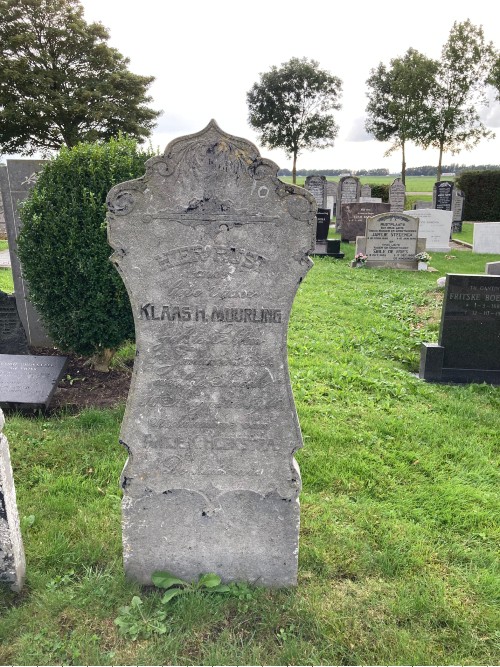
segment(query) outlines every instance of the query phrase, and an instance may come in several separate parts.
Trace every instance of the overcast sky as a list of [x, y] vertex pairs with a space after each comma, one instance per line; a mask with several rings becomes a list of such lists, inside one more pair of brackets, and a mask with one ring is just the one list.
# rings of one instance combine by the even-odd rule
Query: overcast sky
[[[246, 93], [259, 78], [259, 74], [294, 57], [312, 58], [343, 81], [342, 110], [335, 114], [340, 130], [334, 148], [300, 154], [297, 168], [338, 168], [353, 169], [385, 167], [396, 173], [400, 170], [400, 153], [384, 158], [387, 145], [369, 138], [364, 131], [365, 82], [372, 67], [404, 54], [412, 46], [429, 57], [438, 58], [454, 22], [468, 19], [484, 28], [486, 37], [500, 49], [500, 3], [488, 0], [462, 1], [375, 2], [326, 0], [277, 2], [272, 0], [132, 0], [82, 0], [87, 21], [100, 21], [110, 30], [110, 44], [130, 59], [130, 69], [137, 74], [154, 75], [156, 79], [150, 90], [154, 99], [153, 108], [164, 110], [152, 139], [153, 146], [163, 150], [174, 137], [201, 130], [213, 117], [225, 131], [251, 140], [258, 145], [262, 155], [274, 160], [281, 167], [291, 168], [291, 162], [282, 151], [271, 151], [258, 144], [257, 136], [247, 123]], [[497, 134], [497, 139], [483, 140], [475, 150], [454, 156], [445, 154], [445, 162], [462, 162], [468, 164], [500, 163], [500, 103], [492, 98], [492, 105], [482, 112], [484, 120]], [[407, 151], [407, 167], [438, 163], [437, 150], [422, 151], [411, 144]]]

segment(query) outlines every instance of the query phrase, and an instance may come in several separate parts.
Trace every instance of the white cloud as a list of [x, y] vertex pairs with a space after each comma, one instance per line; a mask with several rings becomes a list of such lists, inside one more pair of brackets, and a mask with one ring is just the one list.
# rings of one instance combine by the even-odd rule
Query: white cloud
[[373, 136], [367, 133], [365, 129], [365, 125], [366, 117], [362, 116], [354, 119], [351, 127], [345, 138], [346, 141], [358, 142], [373, 141]]

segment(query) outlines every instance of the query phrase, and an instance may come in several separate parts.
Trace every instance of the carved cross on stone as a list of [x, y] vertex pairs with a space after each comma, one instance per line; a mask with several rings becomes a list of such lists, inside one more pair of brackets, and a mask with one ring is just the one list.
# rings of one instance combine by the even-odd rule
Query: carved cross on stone
[[224, 133], [213, 120], [203, 131], [173, 141], [162, 156], [148, 160], [144, 178], [114, 186], [108, 197], [108, 235], [115, 252], [112, 257], [128, 289], [135, 318], [137, 357], [120, 439], [130, 453], [122, 475], [124, 564], [127, 575], [144, 584], [150, 584], [152, 572], [164, 569], [190, 580], [205, 572], [216, 572], [226, 581], [248, 581], [267, 586], [296, 585], [298, 545], [300, 473], [293, 454], [302, 444], [287, 368], [287, 325], [296, 289], [312, 264], [308, 254], [314, 246], [316, 202], [304, 189], [284, 184], [276, 177], [278, 166], [260, 156], [256, 147], [248, 141]]

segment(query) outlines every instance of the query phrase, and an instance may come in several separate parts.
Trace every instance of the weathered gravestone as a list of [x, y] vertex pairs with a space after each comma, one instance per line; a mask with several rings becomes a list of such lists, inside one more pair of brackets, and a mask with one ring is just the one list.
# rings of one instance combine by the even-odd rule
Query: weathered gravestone
[[3, 201], [0, 193], [0, 240], [5, 240], [7, 237], [5, 221], [5, 216], [4, 214]]
[[416, 216], [419, 220], [419, 236], [426, 238], [426, 250], [430, 252], [449, 252], [450, 248], [450, 240], [452, 221], [452, 212], [447, 210], [428, 209], [420, 209], [405, 211], [406, 214]]
[[500, 222], [482, 222], [473, 224], [473, 241], [472, 250], [474, 253], [485, 254], [489, 253], [494, 254], [500, 254]]
[[322, 175], [311, 175], [306, 177], [304, 186], [313, 196], [316, 202], [319, 210], [320, 209], [326, 208], [326, 177]]
[[435, 183], [433, 187], [433, 206], [432, 208], [451, 211], [452, 207], [454, 184], [452, 181], [441, 181]]
[[330, 181], [326, 181], [325, 188], [326, 204], [326, 208], [330, 210], [332, 216], [336, 215], [337, 188], [337, 183]]
[[[425, 249], [425, 239], [419, 238], [419, 223], [417, 218], [404, 214], [399, 214], [390, 212], [374, 216], [366, 221], [365, 237], [358, 236], [356, 240], [356, 254], [364, 254], [367, 258], [365, 264], [366, 268], [375, 267], [381, 267], [411, 270], [417, 270], [417, 261], [414, 256]], [[357, 265], [354, 260], [352, 266]]]
[[368, 218], [383, 213], [389, 212], [390, 208], [389, 204], [381, 203], [352, 203], [343, 205], [343, 221], [341, 235], [342, 241], [349, 242], [354, 242], [358, 236], [364, 235], [366, 227], [366, 222]]
[[11, 354], [20, 355], [29, 354], [29, 351], [25, 332], [18, 314], [15, 296], [5, 293], [0, 290], [0, 354]]
[[216, 572], [225, 580], [247, 580], [267, 586], [287, 586], [296, 584], [298, 543], [300, 474], [293, 455], [302, 444], [287, 368], [287, 326], [295, 291], [312, 264], [308, 256], [314, 244], [316, 202], [307, 191], [278, 181], [276, 164], [260, 157], [257, 147], [244, 139], [224, 133], [213, 120], [203, 131], [173, 141], [162, 156], [149, 159], [145, 177], [113, 187], [108, 197], [108, 232], [116, 263], [129, 291], [135, 320], [137, 352], [131, 388], [120, 437], [130, 454], [122, 475], [124, 564], [127, 576], [148, 585], [155, 570], [166, 570], [190, 580], [205, 572]]
[[372, 194], [372, 190], [370, 185], [368, 184], [362, 184], [360, 190], [360, 197], [365, 198], [371, 198]]
[[500, 276], [487, 275], [447, 274], [438, 344], [426, 343], [422, 344], [419, 377], [434, 382], [485, 382], [493, 384], [500, 384]]
[[359, 203], [383, 203], [381, 198], [360, 196], [359, 201]]
[[463, 192], [454, 187], [453, 191], [452, 204], [453, 219], [452, 226], [452, 231], [456, 233], [462, 231], [463, 215], [464, 206], [465, 200], [465, 196]]
[[0, 584], [6, 585], [13, 591], [19, 592], [23, 585], [25, 574], [25, 559], [16, 500], [16, 496], [7, 438], [2, 433], [5, 421], [2, 410], [0, 408]]
[[396, 212], [401, 213], [404, 211], [405, 205], [406, 188], [401, 178], [396, 178], [391, 185], [389, 189], [389, 198], [390, 208], [391, 212]]
[[5, 165], [0, 165], [0, 189], [4, 205], [4, 209], [16, 300], [19, 314], [30, 345], [37, 347], [51, 347], [52, 343], [41, 322], [38, 314], [29, 300], [28, 289], [22, 273], [22, 268], [17, 253], [17, 241], [22, 225], [19, 215], [19, 205], [25, 200], [36, 181], [38, 173], [46, 162], [45, 160], [7, 160]]
[[485, 273], [491, 275], [500, 275], [500, 261], [496, 262], [490, 262], [486, 263], [485, 268]]
[[4, 408], [29, 409], [48, 408], [53, 395], [62, 376], [67, 363], [67, 358], [58, 356], [42, 356], [1, 354], [0, 359], [0, 406]]
[[361, 187], [359, 178], [352, 176], [344, 176], [340, 178], [338, 185], [336, 219], [336, 232], [342, 232], [343, 212], [342, 208], [344, 204], [354, 203], [359, 201]]

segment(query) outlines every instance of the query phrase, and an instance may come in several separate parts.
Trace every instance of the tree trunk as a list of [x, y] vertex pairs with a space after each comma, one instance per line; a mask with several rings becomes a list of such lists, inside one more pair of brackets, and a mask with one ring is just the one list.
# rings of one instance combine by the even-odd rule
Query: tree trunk
[[293, 154], [292, 179], [293, 184], [296, 184], [296, 168], [297, 154], [295, 151]]
[[92, 369], [103, 372], [109, 372], [110, 368], [109, 368], [111, 360], [116, 350], [113, 349], [106, 348], [101, 351], [95, 354], [90, 358], [89, 363]]
[[402, 145], [402, 160], [401, 179], [403, 184], [405, 184], [406, 174], [406, 170], [405, 149], [405, 142], [403, 141], [401, 147]]
[[442, 162], [443, 150], [443, 146], [444, 145], [440, 144], [439, 151], [439, 158], [437, 171], [437, 175], [436, 179], [439, 183], [441, 178], [442, 172]]

